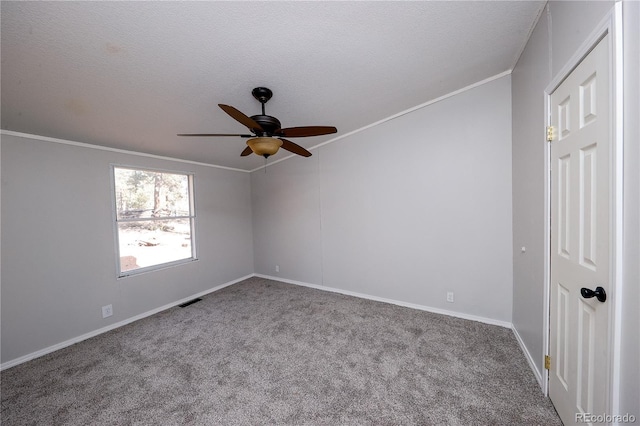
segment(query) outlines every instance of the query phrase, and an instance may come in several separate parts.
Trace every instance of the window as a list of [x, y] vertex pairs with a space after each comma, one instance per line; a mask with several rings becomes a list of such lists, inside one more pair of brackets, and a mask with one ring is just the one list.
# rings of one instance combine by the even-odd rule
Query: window
[[195, 260], [195, 246], [194, 242], [195, 214], [193, 198], [193, 174], [137, 169], [114, 166], [113, 173], [115, 196], [115, 221], [118, 255], [118, 275], [122, 277], [166, 266]]

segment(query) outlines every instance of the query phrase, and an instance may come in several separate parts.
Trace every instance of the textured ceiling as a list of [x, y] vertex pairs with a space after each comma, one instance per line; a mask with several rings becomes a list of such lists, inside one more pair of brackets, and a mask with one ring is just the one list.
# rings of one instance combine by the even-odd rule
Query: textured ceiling
[[[442, 2], [1, 2], [1, 129], [167, 156], [247, 170], [258, 168], [265, 162], [259, 156], [239, 157], [246, 140], [239, 138], [179, 138], [176, 133], [245, 133], [246, 129], [217, 107], [218, 103], [230, 104], [249, 116], [260, 113], [260, 105], [251, 95], [252, 88], [263, 85], [273, 90], [274, 96], [266, 106], [266, 113], [279, 118], [283, 126], [330, 125], [338, 127], [338, 135], [291, 139], [306, 149], [512, 68], [545, 1]], [[272, 158], [280, 159], [291, 154], [282, 150]]]

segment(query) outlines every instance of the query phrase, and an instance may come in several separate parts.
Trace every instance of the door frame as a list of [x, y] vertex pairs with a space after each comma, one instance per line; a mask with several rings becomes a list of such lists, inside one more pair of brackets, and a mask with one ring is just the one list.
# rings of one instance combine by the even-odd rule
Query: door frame
[[[608, 368], [608, 385], [607, 414], [616, 414], [619, 410], [620, 359], [621, 327], [621, 300], [618, 296], [621, 292], [622, 285], [623, 209], [623, 75], [622, 2], [616, 2], [601, 22], [549, 83], [544, 92], [546, 127], [551, 125], [551, 95], [554, 91], [603, 38], [608, 34], [611, 70], [610, 99], [610, 131], [611, 149], [610, 172], [611, 183], [610, 190], [610, 268], [610, 284], [606, 294], [611, 302], [609, 310], [609, 339], [607, 343], [611, 349]], [[550, 341], [550, 323], [551, 223], [551, 184], [550, 173], [551, 163], [550, 142], [545, 142], [545, 221], [544, 292], [543, 357], [549, 355]], [[544, 394], [548, 397], [549, 387], [549, 370], [544, 370], [542, 376], [542, 386]], [[547, 140], [545, 128], [544, 140]]]

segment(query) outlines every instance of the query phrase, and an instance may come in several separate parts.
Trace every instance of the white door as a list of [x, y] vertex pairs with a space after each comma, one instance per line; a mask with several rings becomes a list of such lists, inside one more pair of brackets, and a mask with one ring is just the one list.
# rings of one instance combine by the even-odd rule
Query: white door
[[609, 35], [590, 52], [551, 95], [551, 123], [555, 133], [551, 148], [551, 271], [550, 304], [550, 348], [549, 395], [565, 425], [580, 423], [582, 413], [605, 414], [608, 408], [609, 352], [609, 301], [602, 302], [589, 291], [601, 287], [605, 292], [609, 291], [610, 265], [610, 152], [612, 144], [610, 140], [610, 108]]

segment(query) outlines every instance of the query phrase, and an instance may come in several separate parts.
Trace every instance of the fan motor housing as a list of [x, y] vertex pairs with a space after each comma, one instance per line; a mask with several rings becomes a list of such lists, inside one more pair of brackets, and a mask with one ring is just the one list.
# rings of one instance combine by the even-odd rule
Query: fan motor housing
[[[281, 129], [281, 125], [280, 121], [276, 118], [271, 116], [265, 115], [255, 115], [250, 117], [261, 126], [265, 133], [266, 133], [270, 136], [275, 132], [280, 129]], [[260, 131], [256, 133], [261, 133]]]

